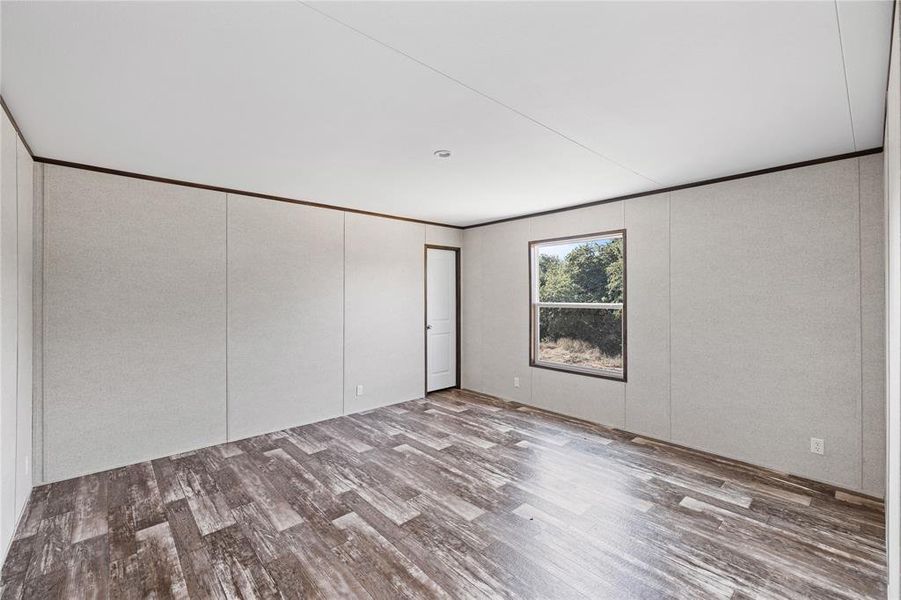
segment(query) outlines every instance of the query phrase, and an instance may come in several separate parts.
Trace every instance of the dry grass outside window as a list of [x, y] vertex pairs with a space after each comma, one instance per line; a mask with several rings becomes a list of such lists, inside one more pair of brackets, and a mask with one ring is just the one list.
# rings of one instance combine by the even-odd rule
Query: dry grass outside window
[[607, 369], [622, 369], [622, 363], [621, 355], [611, 356], [604, 354], [595, 346], [585, 341], [569, 338], [560, 338], [556, 340], [541, 340], [540, 345], [540, 359], [544, 361], [592, 368]]

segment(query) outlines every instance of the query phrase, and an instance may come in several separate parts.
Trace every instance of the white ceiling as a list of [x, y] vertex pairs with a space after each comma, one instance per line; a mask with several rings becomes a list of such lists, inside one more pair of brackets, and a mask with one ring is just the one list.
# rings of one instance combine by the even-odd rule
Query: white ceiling
[[[463, 225], [881, 146], [892, 2], [848, 2], [372, 2], [178, 2], [2, 2], [2, 94], [37, 156], [428, 220]], [[434, 158], [434, 149], [451, 149], [451, 159]]]

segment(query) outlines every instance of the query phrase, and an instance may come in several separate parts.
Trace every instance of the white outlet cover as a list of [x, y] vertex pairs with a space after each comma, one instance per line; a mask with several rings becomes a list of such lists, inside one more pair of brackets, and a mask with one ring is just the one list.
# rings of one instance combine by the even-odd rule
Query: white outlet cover
[[363, 391], [363, 385], [357, 385], [356, 388], [356, 396], [362, 396], [364, 392]]
[[810, 438], [810, 451], [815, 454], [823, 455], [825, 447], [824, 446], [824, 440], [819, 438]]
[[514, 377], [514, 388], [519, 388], [520, 386], [520, 378], [518, 377]]

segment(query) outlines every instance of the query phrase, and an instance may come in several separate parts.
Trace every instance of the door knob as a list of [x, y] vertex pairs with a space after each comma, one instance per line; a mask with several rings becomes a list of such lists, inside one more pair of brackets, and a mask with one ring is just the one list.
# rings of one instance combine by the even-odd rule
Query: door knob
[[433, 327], [429, 324], [427, 324], [426, 329], [429, 330]]

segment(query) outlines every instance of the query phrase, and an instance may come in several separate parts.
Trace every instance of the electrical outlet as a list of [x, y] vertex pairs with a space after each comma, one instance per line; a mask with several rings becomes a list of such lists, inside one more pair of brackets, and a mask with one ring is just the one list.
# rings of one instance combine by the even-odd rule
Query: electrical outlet
[[519, 388], [520, 386], [520, 379], [519, 377], [515, 377], [514, 376], [513, 381], [514, 388]]
[[356, 388], [356, 396], [361, 396], [364, 394], [364, 390], [363, 385], [357, 385]]
[[810, 452], [815, 454], [824, 455], [824, 440], [819, 438], [810, 438]]
[[30, 456], [26, 455], [25, 458], [25, 468], [26, 474], [30, 474]]

